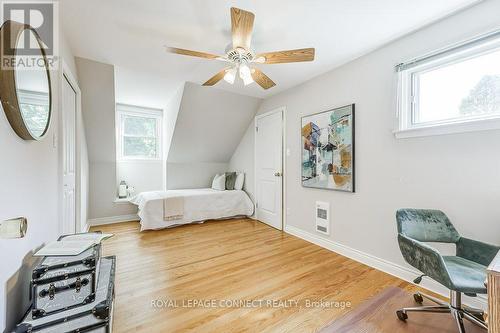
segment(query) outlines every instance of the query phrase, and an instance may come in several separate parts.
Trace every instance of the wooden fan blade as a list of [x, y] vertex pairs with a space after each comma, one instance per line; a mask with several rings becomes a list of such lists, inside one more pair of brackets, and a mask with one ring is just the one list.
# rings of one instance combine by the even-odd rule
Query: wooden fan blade
[[195, 51], [184, 49], [172, 47], [166, 47], [167, 52], [177, 54], [190, 56], [204, 58], [209, 59], [213, 59], [222, 58], [222, 57], [215, 55], [207, 53]]
[[212, 86], [219, 82], [222, 78], [223, 79], [226, 72], [226, 71], [231, 68], [225, 68], [216, 74], [204, 83], [203, 82], [203, 86]]
[[250, 49], [251, 37], [252, 37], [253, 25], [255, 16], [253, 13], [236, 8], [232, 7], [231, 10], [232, 39], [234, 49], [239, 47], [248, 50]]
[[259, 84], [262, 88], [266, 90], [276, 85], [268, 76], [263, 73], [260, 69], [255, 68], [251, 70], [251, 74], [254, 81]]
[[310, 61], [314, 60], [315, 52], [315, 48], [303, 48], [305, 49], [300, 49], [281, 51], [271, 52], [258, 54], [255, 58], [255, 62], [267, 64], [287, 63], [296, 62], [301, 62]]

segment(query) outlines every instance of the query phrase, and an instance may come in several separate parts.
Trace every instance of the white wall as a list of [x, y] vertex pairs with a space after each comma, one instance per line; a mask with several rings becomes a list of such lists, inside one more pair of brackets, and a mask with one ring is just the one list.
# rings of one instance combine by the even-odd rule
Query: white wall
[[[80, 111], [77, 115], [76, 122], [76, 138], [77, 150], [76, 148], [77, 168], [76, 180], [77, 192], [76, 199], [78, 203], [77, 207], [76, 232], [86, 231], [87, 227], [87, 222], [89, 211], [89, 165], [88, 150], [82, 111], [80, 106]], [[79, 86], [75, 59], [65, 36], [62, 32], [59, 37], [64, 41], [60, 44], [61, 50], [61, 54], [70, 56], [63, 56], [64, 63], [69, 71], [69, 76], [73, 78], [76, 82], [75, 83]], [[63, 155], [62, 145], [59, 145], [59, 150], [60, 166], [63, 162]], [[59, 131], [61, 131], [62, 118], [60, 116], [59, 121]], [[61, 212], [60, 217], [62, 219], [62, 204], [59, 208]], [[62, 203], [62, 190], [60, 193], [60, 203]], [[62, 221], [60, 219], [61, 229], [62, 232]], [[58, 140], [63, 140], [60, 136]], [[61, 109], [63, 104], [60, 104]]]
[[[0, 166], [0, 220], [21, 216], [28, 217], [28, 230], [25, 238], [9, 240], [0, 239], [0, 257], [2, 262], [0, 272], [0, 329], [10, 331], [26, 310], [29, 303], [29, 283], [31, 275], [31, 270], [36, 261], [31, 256], [33, 252], [47, 242], [57, 239], [60, 230], [59, 215], [59, 163], [58, 148], [53, 146], [53, 138], [58, 132], [59, 120], [60, 74], [57, 70], [51, 72], [53, 96], [53, 104], [51, 125], [47, 135], [41, 142], [21, 140], [12, 130], [3, 111], [0, 111], [0, 155], [2, 159]], [[60, 55], [72, 70], [75, 69], [73, 57], [61, 30], [60, 32]]]
[[253, 120], [248, 127], [244, 135], [230, 160], [228, 168], [229, 171], [236, 171], [245, 173], [244, 189], [250, 197], [253, 202], [255, 202], [254, 191], [255, 184], [254, 173], [254, 157], [255, 159], [254, 150], [255, 126]]
[[183, 95], [168, 157], [168, 162], [214, 162], [227, 163], [231, 157], [242, 137], [248, 125], [252, 120], [261, 102], [261, 99], [237, 94], [211, 87], [206, 87], [193, 83], [187, 82], [184, 88]]
[[115, 116], [115, 100], [114, 69], [112, 65], [101, 63], [86, 59], [76, 57], [76, 64], [82, 96], [82, 111], [85, 124], [85, 129], [88, 146], [90, 182], [89, 186], [90, 193], [89, 212], [89, 219], [133, 214], [137, 212], [133, 205], [122, 205], [114, 203], [117, 196]]
[[87, 231], [88, 226], [87, 224], [89, 212], [90, 191], [89, 170], [88, 148], [85, 133], [85, 127], [83, 121], [83, 115], [80, 114], [77, 124], [78, 141], [78, 162], [79, 168], [78, 181], [77, 183], [80, 189], [77, 198], [79, 201], [79, 218], [77, 221], [77, 232], [83, 232]]
[[[396, 233], [395, 211], [401, 207], [436, 208], [446, 212], [460, 233], [468, 237], [500, 245], [499, 202], [500, 190], [500, 131], [487, 131], [441, 136], [396, 140], [394, 135], [396, 76], [393, 68], [398, 63], [499, 27], [500, 0], [489, 0], [394, 42], [372, 53], [264, 101], [258, 113], [262, 113], [285, 105], [287, 114], [286, 132], [287, 138], [286, 146], [290, 149], [285, 176], [287, 205], [288, 209], [287, 224], [304, 231], [370, 254], [396, 264], [405, 265], [397, 244]], [[301, 159], [300, 118], [305, 115], [345, 105], [356, 102], [356, 194], [305, 188], [301, 186]], [[331, 237], [314, 233], [314, 205], [317, 200], [331, 202]], [[231, 165], [246, 165], [253, 152], [252, 140], [247, 138], [241, 142], [232, 160]]]
[[166, 188], [166, 160], [172, 137], [183, 92], [184, 83], [181, 84], [177, 81], [167, 76], [156, 74], [147, 73], [122, 67], [115, 67], [116, 102], [123, 104], [147, 107], [163, 110], [163, 136], [164, 158], [160, 161], [117, 161], [117, 181], [125, 180], [128, 184], [135, 187], [137, 193], [144, 191], [161, 190]]
[[[173, 136], [182, 100], [184, 89], [185, 84], [182, 84], [177, 90], [172, 98], [168, 102], [164, 110], [164, 117], [163, 121], [164, 129], [164, 159], [163, 163], [164, 177], [163, 189], [167, 190], [168, 186], [168, 172], [167, 159], [169, 154]], [[174, 182], [174, 186], [179, 186]]]
[[167, 163], [167, 189], [205, 188], [211, 187], [212, 180], [215, 175], [228, 171], [228, 163], [221, 163], [200, 162], [196, 163]]
[[[57, 133], [58, 117], [57, 99], [54, 99], [52, 119], [50, 129], [45, 139], [39, 142], [35, 141], [24, 141], [15, 134], [11, 128], [2, 109], [0, 113], [0, 154], [3, 160], [0, 164], [0, 220], [23, 216], [28, 219], [28, 232], [24, 239], [5, 240], [0, 238], [0, 252], [2, 263], [0, 271], [0, 327], [12, 327], [19, 318], [19, 314], [26, 310], [28, 295], [30, 270], [35, 262], [31, 256], [32, 251], [49, 241], [56, 239], [59, 233], [58, 195], [59, 191], [58, 182], [58, 149], [52, 145], [52, 138]], [[52, 71], [52, 88], [55, 92], [59, 83], [57, 79], [57, 72]]]
[[85, 118], [86, 132], [89, 139], [90, 177], [90, 202], [89, 219], [103, 218], [134, 214], [138, 211], [135, 205], [114, 202], [117, 197], [117, 184], [124, 179], [128, 185], [135, 187], [136, 193], [144, 191], [160, 190], [165, 188], [166, 176], [165, 177], [166, 161], [116, 161], [116, 133], [115, 124], [116, 116], [115, 107], [116, 103], [163, 109], [164, 119], [164, 131], [165, 157], [168, 150], [176, 121], [183, 90], [182, 84], [173, 95], [165, 94], [165, 85], [171, 85], [170, 81], [163, 77], [139, 72], [125, 68], [102, 63], [82, 58], [77, 58], [77, 66], [81, 77], [83, 113]]
[[187, 82], [184, 87], [183, 93], [167, 160], [167, 189], [206, 187], [211, 186], [211, 180], [216, 173], [227, 171], [229, 161], [261, 103], [261, 99], [237, 94], [210, 87], [203, 87], [193, 83]]
[[165, 157], [168, 157], [170, 150], [174, 132], [184, 92], [184, 84], [177, 89], [174, 95], [168, 102], [164, 110], [164, 133], [165, 137], [164, 140], [165, 152]]
[[[134, 99], [121, 97], [123, 99], [117, 101], [120, 103], [130, 101], [135, 101], [142, 102], [142, 104], [130, 104], [149, 107], [152, 105], [156, 107], [160, 104], [163, 109], [163, 140], [162, 144], [163, 148], [163, 158], [159, 161], [135, 160], [117, 161], [117, 181], [125, 180], [129, 186], [134, 186], [136, 194], [145, 191], [161, 190], [166, 189], [167, 176], [166, 167], [166, 158], [170, 149], [173, 134], [183, 94], [184, 84], [181, 85], [174, 94], [163, 104], [163, 100], [157, 97], [162, 94], [157, 90], [160, 84], [158, 79], [150, 83], [151, 88], [155, 88], [152, 92], [146, 93], [140, 100], [136, 94]], [[151, 103], [146, 102], [151, 98]], [[122, 81], [121, 85], [125, 85]]]
[[164, 164], [162, 160], [149, 161], [147, 160], [126, 160], [124, 161], [117, 161], [116, 168], [117, 166], [117, 181], [118, 183], [124, 180], [129, 186], [133, 186], [135, 189], [135, 194], [146, 191], [163, 190]]

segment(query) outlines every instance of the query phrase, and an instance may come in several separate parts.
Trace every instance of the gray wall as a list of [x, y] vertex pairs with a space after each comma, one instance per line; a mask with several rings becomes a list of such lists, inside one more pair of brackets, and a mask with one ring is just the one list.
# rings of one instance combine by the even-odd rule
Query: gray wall
[[210, 187], [212, 178], [216, 173], [227, 171], [229, 162], [249, 124], [253, 119], [262, 99], [236, 94], [210, 87], [204, 87], [187, 81], [184, 88], [167, 161], [167, 189]]
[[82, 96], [82, 109], [88, 146], [90, 183], [89, 188], [90, 192], [89, 219], [125, 215], [136, 213], [136, 208], [131, 205], [122, 205], [113, 203], [117, 196], [116, 165], [115, 109], [114, 69], [112, 65], [101, 63], [86, 59], [76, 57], [76, 63]]
[[[489, 0], [394, 42], [372, 53], [264, 101], [258, 113], [263, 113], [282, 106], [286, 106], [286, 146], [290, 149], [285, 177], [287, 189], [286, 196], [288, 211], [287, 224], [309, 233], [314, 234], [314, 205], [317, 200], [330, 202], [332, 230], [329, 239], [394, 263], [405, 265], [396, 241], [395, 211], [402, 207], [438, 208], [445, 211], [462, 235], [500, 245], [499, 202], [500, 190], [500, 130], [398, 140], [394, 138], [396, 77], [393, 67], [398, 63], [499, 27], [500, 1]], [[301, 161], [300, 120], [301, 116], [344, 105], [356, 102], [356, 194], [304, 188], [301, 185]], [[247, 165], [253, 153], [253, 139], [245, 137], [231, 160], [231, 165]], [[253, 165], [247, 172], [253, 172]]]
[[[31, 254], [45, 243], [57, 239], [60, 231], [59, 210], [59, 148], [53, 146], [54, 134], [58, 137], [60, 108], [60, 71], [51, 71], [53, 98], [52, 120], [48, 134], [42, 141], [25, 141], [19, 138], [11, 128], [0, 105], [0, 154], [2, 158], [0, 165], [0, 221], [13, 217], [24, 216], [28, 218], [28, 230], [25, 239], [0, 240], [0, 255], [2, 262], [0, 272], [0, 330], [10, 331], [18, 321], [29, 305], [29, 283], [31, 276], [31, 270], [35, 262]], [[60, 30], [60, 55], [76, 76], [73, 58], [64, 35]]]

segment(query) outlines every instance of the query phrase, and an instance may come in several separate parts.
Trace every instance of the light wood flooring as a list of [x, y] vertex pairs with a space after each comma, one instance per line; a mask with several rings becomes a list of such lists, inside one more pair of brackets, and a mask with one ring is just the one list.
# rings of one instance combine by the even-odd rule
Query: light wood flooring
[[[162, 230], [139, 232], [139, 223], [131, 222], [95, 227], [91, 229], [114, 233], [115, 237], [108, 240], [103, 244], [104, 255], [117, 255], [116, 295], [114, 317], [114, 332], [317, 332], [337, 318], [390, 285], [413, 291], [413, 286], [406, 282], [251, 219], [238, 220], [214, 221]], [[330, 303], [312, 307], [310, 302], [322, 300]], [[232, 301], [255, 301], [245, 307]], [[343, 304], [334, 302], [350, 302], [352, 307], [336, 308]], [[206, 303], [194, 305], [201, 300], [214, 303], [215, 308]], [[276, 304], [267, 303], [274, 300], [284, 302]], [[262, 301], [265, 306], [253, 307]], [[289, 303], [285, 301], [298, 301], [297, 305]]]

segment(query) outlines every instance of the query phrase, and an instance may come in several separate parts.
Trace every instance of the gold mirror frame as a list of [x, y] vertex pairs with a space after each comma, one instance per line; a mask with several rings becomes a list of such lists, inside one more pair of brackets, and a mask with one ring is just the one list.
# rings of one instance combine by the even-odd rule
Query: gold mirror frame
[[[36, 30], [29, 25], [9, 20], [4, 23], [0, 29], [1, 44], [0, 57], [0, 97], [3, 108], [7, 118], [12, 128], [18, 136], [25, 140], [39, 140], [43, 139], [49, 130], [52, 113], [52, 91], [49, 67], [48, 62], [42, 41]], [[44, 60], [48, 83], [49, 95], [49, 112], [47, 122], [43, 133], [39, 136], [34, 136], [27, 127], [24, 121], [19, 104], [19, 99], [17, 95], [15, 68], [8, 68], [3, 66], [5, 60], [10, 61], [16, 57], [16, 48], [10, 48], [9, 45], [16, 45], [20, 37], [25, 30], [30, 30], [35, 36]], [[15, 44], [11, 43], [13, 38], [15, 38]]]

